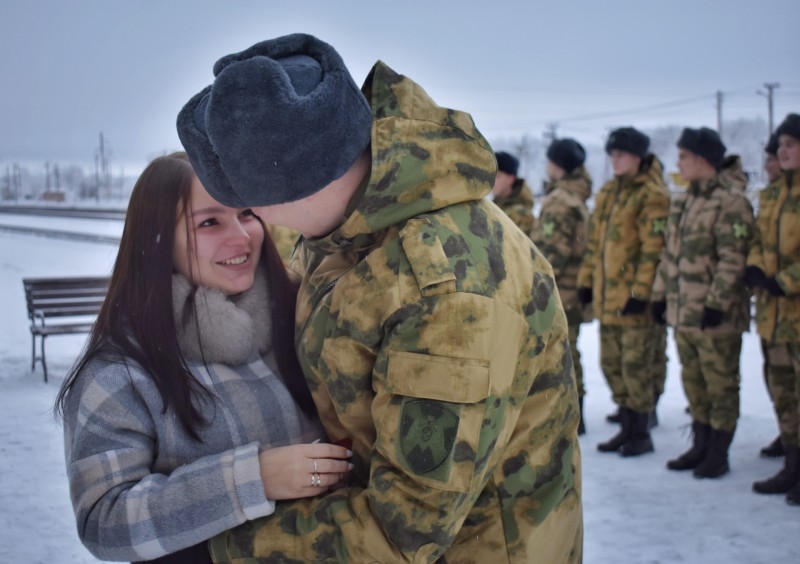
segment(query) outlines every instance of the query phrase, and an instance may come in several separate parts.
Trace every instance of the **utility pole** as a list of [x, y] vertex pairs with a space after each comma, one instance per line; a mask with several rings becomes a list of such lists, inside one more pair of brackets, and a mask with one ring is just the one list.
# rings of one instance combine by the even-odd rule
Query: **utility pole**
[[557, 132], [558, 122], [550, 122], [546, 124], [546, 128], [543, 134], [543, 136], [546, 141], [551, 142], [557, 138]]
[[781, 85], [778, 83], [764, 83], [764, 87], [766, 88], [766, 92], [758, 89], [757, 94], [765, 96], [767, 98], [768, 106], [768, 119], [769, 135], [773, 134], [773, 106], [774, 90]]
[[721, 138], [722, 136], [722, 104], [724, 96], [722, 91], [716, 91], [716, 99], [717, 121], [717, 131]]

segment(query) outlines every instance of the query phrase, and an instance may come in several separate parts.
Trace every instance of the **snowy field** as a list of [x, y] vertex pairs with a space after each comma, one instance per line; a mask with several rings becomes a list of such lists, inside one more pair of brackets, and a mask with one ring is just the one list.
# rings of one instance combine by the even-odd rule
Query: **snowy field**
[[[731, 450], [732, 472], [719, 480], [701, 481], [688, 474], [666, 471], [665, 462], [685, 450], [689, 443], [688, 423], [674, 344], [670, 340], [668, 388], [658, 407], [660, 426], [653, 430], [656, 452], [633, 460], [596, 451], [596, 443], [608, 439], [617, 429], [603, 420], [613, 408], [608, 390], [599, 370], [597, 326], [585, 325], [580, 341], [587, 381], [586, 413], [588, 434], [582, 437], [586, 563], [800, 563], [800, 508], [788, 506], [782, 496], [762, 496], [751, 493], [751, 483], [776, 473], [783, 461], [759, 459], [757, 450], [775, 437], [778, 429], [763, 383], [760, 352], [756, 335], [746, 334], [742, 354], [742, 414]], [[96, 562], [77, 540], [66, 480], [60, 427], [53, 422], [50, 410], [59, 385], [86, 336], [51, 337], [47, 345], [51, 383], [43, 384], [41, 367], [30, 373], [31, 345], [21, 280], [25, 276], [108, 275], [117, 249], [112, 245], [77, 242], [0, 232], [0, 308], [4, 321], [0, 326], [0, 563], [79, 563]], [[38, 225], [55, 228], [63, 220], [38, 218]]]

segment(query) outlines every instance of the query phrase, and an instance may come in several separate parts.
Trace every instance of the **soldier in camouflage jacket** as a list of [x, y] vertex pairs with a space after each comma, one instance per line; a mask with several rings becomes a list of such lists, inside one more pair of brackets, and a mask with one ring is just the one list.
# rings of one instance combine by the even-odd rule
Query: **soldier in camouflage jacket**
[[534, 200], [532, 192], [525, 179], [517, 176], [518, 172], [519, 162], [513, 155], [502, 151], [496, 153], [498, 170], [494, 185], [491, 192], [495, 204], [503, 210], [521, 230], [529, 236], [533, 236], [535, 220], [533, 213]]
[[[794, 402], [788, 398], [775, 406], [778, 413], [781, 438], [785, 453], [784, 469], [770, 479], [753, 483], [753, 489], [759, 493], [786, 493], [789, 503], [800, 505], [800, 409], [800, 114], [789, 114], [775, 132], [779, 141], [778, 156], [783, 176], [759, 194], [759, 209], [754, 240], [747, 258], [746, 284], [756, 289], [756, 318], [759, 335], [774, 349], [784, 348], [782, 356], [784, 360], [769, 367], [773, 372], [784, 371], [793, 373]], [[793, 387], [786, 374], [771, 374], [770, 385]]]
[[[294, 257], [303, 276], [297, 311], [297, 351], [330, 440], [352, 444], [354, 468], [348, 485], [321, 498], [278, 504], [273, 519], [253, 521], [210, 541], [214, 561], [241, 561], [253, 557], [268, 561], [379, 562], [432, 562], [443, 557], [450, 562], [580, 562], [582, 551], [578, 406], [564, 315], [550, 267], [531, 242], [498, 208], [484, 198], [491, 188], [496, 166], [494, 154], [467, 114], [438, 107], [419, 86], [378, 61], [364, 85], [367, 143], [341, 178], [333, 171], [327, 184], [294, 202], [308, 184], [304, 166], [288, 184], [268, 182], [283, 161], [287, 145], [302, 153], [306, 145], [262, 139], [258, 154], [271, 149], [260, 180], [228, 185], [230, 178], [214, 166], [213, 156], [199, 131], [214, 131], [214, 95], [205, 114], [194, 110], [205, 103], [201, 97], [191, 100], [178, 119], [183, 141], [210, 187], [220, 198], [239, 198], [268, 205], [263, 219], [298, 227], [306, 236]], [[301, 89], [309, 74], [286, 66], [312, 58], [324, 75], [312, 85], [323, 91], [335, 85], [333, 72], [347, 72], [335, 50], [311, 36], [295, 35], [264, 42], [222, 61], [293, 55], [289, 60], [270, 67], [271, 85]], [[312, 111], [337, 119], [350, 88], [315, 99], [330, 103]], [[360, 109], [348, 120], [349, 140], [361, 139]], [[233, 61], [234, 84], [248, 84], [247, 69]], [[225, 68], [211, 88], [226, 87]], [[254, 124], [267, 108], [251, 109]], [[191, 120], [210, 115], [211, 125]], [[328, 154], [340, 159], [347, 146]]]
[[[545, 187], [546, 195], [542, 203], [534, 240], [544, 256], [552, 265], [560, 297], [566, 313], [569, 330], [569, 337], [579, 396], [583, 415], [583, 397], [585, 393], [583, 374], [577, 342], [581, 323], [592, 320], [589, 308], [579, 302], [577, 292], [577, 276], [587, 246], [589, 214], [586, 201], [591, 194], [592, 179], [583, 165], [586, 156], [584, 148], [573, 139], [559, 139], [552, 142], [547, 153], [548, 158], [547, 173], [549, 180]], [[584, 420], [582, 415], [579, 434], [585, 431]]]
[[649, 138], [638, 130], [629, 127], [612, 131], [606, 144], [606, 151], [610, 155], [615, 176], [602, 187], [595, 199], [595, 206], [591, 216], [589, 240], [585, 257], [578, 276], [579, 295], [583, 303], [593, 303], [595, 316], [600, 322], [600, 344], [601, 366], [619, 410], [621, 429], [612, 439], [597, 446], [603, 452], [619, 452], [624, 456], [635, 456], [654, 450], [648, 428], [649, 413], [654, 410], [654, 324], [647, 311], [651, 290], [664, 241], [663, 236], [670, 199], [663, 180], [661, 162], [653, 155], [648, 153]]
[[682, 367], [681, 377], [692, 415], [694, 439], [691, 449], [667, 465], [672, 470], [693, 470], [696, 477], [716, 478], [729, 470], [727, 453], [739, 417], [739, 360], [743, 333], [749, 326], [749, 294], [742, 282], [748, 246], [752, 232], [753, 212], [742, 186], [742, 176], [735, 174], [737, 158], [728, 158], [728, 168], [723, 169], [724, 145], [716, 132], [707, 128], [694, 129], [686, 128], [680, 138], [678, 164], [682, 177], [690, 183], [687, 190], [673, 196], [667, 225], [665, 249], [654, 286], [652, 298], [657, 317], [666, 309], [666, 321], [674, 330]]

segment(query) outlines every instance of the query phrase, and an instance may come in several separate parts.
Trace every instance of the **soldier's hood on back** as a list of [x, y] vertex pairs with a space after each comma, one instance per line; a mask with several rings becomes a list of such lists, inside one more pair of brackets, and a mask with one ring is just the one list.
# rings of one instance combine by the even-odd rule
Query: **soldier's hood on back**
[[635, 182], [640, 183], [653, 182], [659, 185], [666, 186], [666, 183], [663, 176], [663, 164], [658, 157], [653, 154], [648, 154], [643, 158], [639, 173], [635, 176]]
[[493, 150], [475, 126], [469, 114], [437, 106], [420, 86], [378, 61], [369, 74], [362, 89], [370, 103], [373, 114], [371, 143], [372, 167], [368, 184], [350, 216], [331, 236], [335, 238], [352, 239], [359, 235], [377, 232], [415, 216], [436, 210], [453, 204], [481, 199], [491, 190], [496, 172], [496, 163]]
[[718, 175], [720, 183], [728, 189], [742, 193], [746, 191], [748, 179], [747, 173], [744, 171], [741, 159], [738, 155], [728, 155], [724, 160]]
[[584, 166], [580, 166], [560, 180], [555, 182], [548, 183], [548, 192], [557, 187], [562, 188], [577, 197], [586, 202], [591, 195], [592, 179], [590, 175]]

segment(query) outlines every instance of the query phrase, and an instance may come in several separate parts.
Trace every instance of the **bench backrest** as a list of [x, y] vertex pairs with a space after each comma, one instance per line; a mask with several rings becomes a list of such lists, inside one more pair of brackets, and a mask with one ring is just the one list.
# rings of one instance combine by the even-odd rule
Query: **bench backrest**
[[98, 314], [107, 292], [110, 281], [109, 277], [72, 277], [68, 278], [23, 278], [29, 319], [33, 321], [35, 317], [56, 317], [89, 316]]

